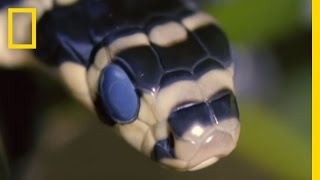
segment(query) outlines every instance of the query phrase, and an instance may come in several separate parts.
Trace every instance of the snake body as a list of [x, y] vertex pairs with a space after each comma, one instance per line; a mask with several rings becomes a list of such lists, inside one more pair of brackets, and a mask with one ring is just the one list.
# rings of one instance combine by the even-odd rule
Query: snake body
[[[185, 1], [173, 0], [95, 0], [65, 1], [50, 1], [51, 5], [41, 0], [42, 5], [26, 0], [15, 2], [12, 6], [22, 5], [40, 8], [37, 23], [37, 49], [32, 52], [32, 57], [45, 64], [58, 70], [61, 78], [71, 90], [72, 94], [86, 106], [96, 112], [103, 122], [115, 128], [124, 139], [137, 150], [156, 161], [169, 167], [180, 170], [197, 170], [214, 163], [219, 159], [231, 153], [235, 147], [239, 136], [240, 128], [238, 108], [234, 93], [233, 72], [233, 63], [227, 38], [216, 22], [214, 18], [200, 11]], [[9, 58], [13, 57], [12, 52], [8, 50], [3, 50]]]

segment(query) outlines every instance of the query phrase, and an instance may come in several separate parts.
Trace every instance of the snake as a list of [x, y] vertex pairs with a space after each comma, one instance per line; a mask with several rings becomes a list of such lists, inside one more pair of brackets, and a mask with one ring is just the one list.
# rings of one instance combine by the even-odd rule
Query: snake
[[[50, 71], [55, 72], [77, 100], [98, 116], [102, 123], [113, 128], [123, 139], [135, 149], [162, 166], [181, 171], [192, 171], [205, 168], [231, 153], [235, 148], [239, 139], [240, 129], [239, 113], [234, 86], [234, 63], [228, 38], [214, 17], [202, 11], [196, 2], [188, 0], [26, 0], [5, 0], [0, 2], [0, 34], [1, 38], [0, 51], [0, 65], [9, 68], [16, 67], [22, 64], [36, 64], [45, 67]], [[36, 32], [36, 49], [30, 50], [8, 49], [6, 42], [7, 12], [8, 7], [32, 7], [37, 9]], [[17, 16], [13, 23], [15, 30], [12, 35], [21, 42], [29, 42], [31, 35], [30, 31], [31, 22], [30, 18], [23, 16]]]

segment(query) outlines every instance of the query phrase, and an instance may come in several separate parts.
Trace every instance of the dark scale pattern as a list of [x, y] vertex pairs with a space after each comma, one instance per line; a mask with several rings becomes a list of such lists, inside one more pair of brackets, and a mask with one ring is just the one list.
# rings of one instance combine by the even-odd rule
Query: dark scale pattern
[[214, 96], [212, 101], [210, 102], [210, 106], [211, 108], [214, 112], [215, 116], [219, 122], [220, 121], [225, 120], [225, 119], [234, 117], [235, 118], [239, 119], [239, 113], [236, 99], [233, 93], [228, 90], [224, 90], [219, 93], [218, 93]]
[[167, 73], [163, 76], [161, 80], [160, 87], [164, 88], [164, 87], [168, 86], [173, 83], [181, 80], [194, 80], [194, 78], [190, 72], [189, 71], [179, 70], [177, 71], [175, 71]]
[[[118, 64], [130, 75], [131, 79], [134, 84], [136, 89], [142, 90], [142, 92], [151, 91], [155, 92], [159, 89], [170, 85], [178, 81], [185, 80], [195, 80], [210, 70], [223, 69], [225, 64], [216, 57], [224, 57], [221, 55], [214, 56], [207, 50], [213, 47], [214, 43], [208, 44], [212, 47], [206, 47], [205, 42], [202, 42], [199, 37], [195, 36], [189, 32], [188, 37], [185, 41], [173, 45], [169, 47], [160, 47], [154, 44], [147, 46], [144, 45], [136, 47], [129, 48], [118, 53], [114, 59], [114, 63]], [[237, 107], [235, 107], [234, 102], [227, 102], [228, 99], [223, 99], [219, 101], [205, 102], [199, 104], [193, 105], [187, 108], [183, 105], [177, 108], [183, 108], [176, 111], [169, 118], [170, 125], [176, 136], [181, 137], [190, 127], [196, 123], [199, 123], [205, 125], [213, 124], [216, 120], [220, 121], [225, 119], [229, 116], [233, 116], [237, 111]], [[130, 36], [141, 32], [141, 28], [128, 28], [112, 32], [105, 38], [101, 46], [103, 47], [107, 46], [120, 37]], [[168, 22], [169, 20], [160, 16], [159, 18], [153, 18], [152, 21], [147, 24], [147, 32], [157, 25]], [[213, 110], [215, 108], [219, 109], [217, 113]], [[161, 148], [156, 151], [161, 151], [164, 149]], [[180, 120], [184, 118], [184, 122]]]
[[174, 14], [181, 9], [185, 8], [183, 4], [178, 0], [155, 0], [151, 1], [147, 0], [80, 0], [79, 2], [73, 5], [60, 7], [61, 6], [57, 6], [52, 10], [46, 12], [37, 24], [37, 48], [34, 53], [45, 63], [56, 66], [59, 65], [65, 61], [73, 61], [89, 67], [91, 53], [96, 45], [100, 43], [103, 38], [114, 32], [131, 27], [142, 27], [146, 21], [156, 15], [163, 14], [169, 16]]
[[227, 67], [232, 63], [230, 55], [230, 49], [228, 41], [225, 35], [221, 29], [215, 24], [211, 24], [206, 26], [196, 29], [193, 33], [199, 40], [203, 45], [206, 50], [210, 53], [210, 56], [219, 62], [225, 67]]
[[118, 39], [122, 37], [133, 35], [137, 33], [143, 33], [142, 29], [138, 27], [126, 27], [128, 28], [118, 29], [114, 30], [110, 32], [109, 33], [103, 40], [103, 46], [106, 46], [110, 44]]
[[93, 45], [90, 39], [90, 19], [87, 13], [80, 3], [76, 5], [68, 7], [63, 7], [57, 8], [47, 13], [42, 17], [37, 26], [37, 48], [35, 51], [36, 55], [40, 57], [44, 61], [48, 64], [57, 65], [61, 64], [63, 61], [70, 60], [74, 61], [78, 63], [85, 64], [89, 58]]
[[199, 104], [188, 106], [185, 108], [179, 109], [171, 114], [168, 120], [170, 127], [176, 136], [181, 137], [182, 137], [185, 132], [193, 125], [198, 124], [205, 126], [213, 125], [214, 121], [214, 120], [211, 112], [209, 108], [206, 103], [201, 103]]
[[135, 85], [137, 89], [147, 90], [152, 91], [154, 91], [153, 88], [157, 88], [160, 81], [160, 79], [163, 73], [163, 70], [161, 66], [159, 58], [156, 55], [153, 51], [150, 46], [141, 46], [139, 47], [131, 48], [123, 51], [118, 54], [116, 59], [123, 63], [121, 63], [121, 64], [125, 65], [128, 70], [133, 73], [130, 74], [133, 76]]
[[181, 105], [177, 107], [175, 111], [170, 114], [168, 121], [169, 125], [174, 135], [181, 138], [192, 126], [196, 125], [209, 126], [215, 124], [216, 122], [220, 122], [228, 119], [233, 117], [239, 119], [239, 114], [236, 99], [232, 92], [228, 90], [223, 90], [211, 97], [209, 101], [195, 104], [190, 103], [186, 103]]
[[165, 71], [168, 72], [178, 70], [191, 70], [195, 63], [200, 60], [207, 56], [206, 52], [204, 50], [194, 37], [189, 34], [187, 40], [177, 44], [175, 44], [169, 47], [160, 47], [156, 45], [153, 45], [155, 48], [161, 59], [161, 61]]
[[202, 61], [198, 64], [197, 65], [193, 70], [194, 75], [198, 78], [200, 77], [207, 72], [211, 70], [221, 69], [225, 69], [224, 68], [220, 63], [215, 60], [211, 58], [208, 58], [203, 61]]

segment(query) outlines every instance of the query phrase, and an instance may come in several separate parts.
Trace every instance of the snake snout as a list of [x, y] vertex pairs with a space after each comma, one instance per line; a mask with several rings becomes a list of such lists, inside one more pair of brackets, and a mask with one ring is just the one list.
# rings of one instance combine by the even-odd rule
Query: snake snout
[[228, 132], [226, 132], [218, 130], [213, 130], [213, 131], [203, 138], [200, 145], [198, 150], [189, 162], [189, 170], [195, 170], [200, 169], [214, 163], [220, 159], [221, 158], [230, 154], [235, 147], [236, 143], [232, 135]]
[[174, 136], [174, 152], [177, 159], [187, 162], [186, 169], [191, 170], [196, 170], [210, 165], [216, 162], [221, 158], [230, 154], [236, 145], [239, 133], [240, 126], [238, 120], [234, 119], [230, 119], [225, 122], [222, 122], [220, 128], [220, 124], [216, 124], [208, 126], [202, 126], [198, 124], [194, 124], [189, 130], [184, 133], [182, 137]]
[[[181, 161], [183, 165], [179, 165], [178, 169], [193, 170], [200, 169], [214, 163], [223, 157], [231, 153], [236, 146], [239, 135], [240, 128], [240, 124], [238, 116], [236, 103], [232, 94], [223, 92], [208, 102], [203, 102], [184, 105], [172, 112], [168, 119], [168, 123], [170, 131], [170, 138], [168, 138], [168, 146], [170, 150], [171, 157], [177, 161]], [[178, 163], [174, 163], [176, 166]]]

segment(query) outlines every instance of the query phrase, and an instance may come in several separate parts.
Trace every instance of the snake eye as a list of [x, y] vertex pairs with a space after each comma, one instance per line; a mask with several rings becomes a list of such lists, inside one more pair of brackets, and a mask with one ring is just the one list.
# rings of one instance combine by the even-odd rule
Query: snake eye
[[100, 84], [100, 89], [99, 89], [101, 96], [103, 105], [106, 112], [111, 116], [112, 120], [118, 123], [129, 123], [136, 119], [138, 113], [139, 107], [139, 100], [134, 87], [126, 72], [119, 66], [114, 64], [111, 64], [104, 69], [101, 75]]

